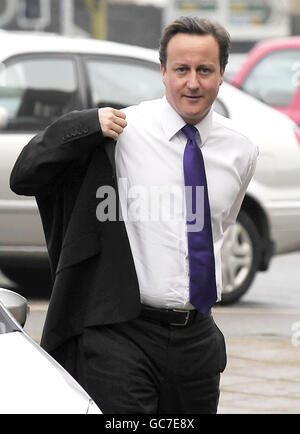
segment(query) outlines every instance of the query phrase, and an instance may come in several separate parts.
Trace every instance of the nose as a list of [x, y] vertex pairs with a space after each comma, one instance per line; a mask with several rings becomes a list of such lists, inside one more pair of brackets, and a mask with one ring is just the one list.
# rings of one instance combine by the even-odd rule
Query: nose
[[187, 83], [187, 87], [191, 90], [195, 90], [199, 88], [199, 83], [197, 73], [196, 71], [191, 71], [188, 77]]

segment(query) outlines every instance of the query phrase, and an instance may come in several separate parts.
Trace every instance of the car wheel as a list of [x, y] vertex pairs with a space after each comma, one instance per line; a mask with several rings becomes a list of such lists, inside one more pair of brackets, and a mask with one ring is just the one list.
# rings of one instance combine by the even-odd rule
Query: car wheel
[[260, 237], [255, 225], [250, 217], [242, 210], [241, 210], [238, 216], [236, 224], [229, 228], [224, 235], [224, 243], [222, 249], [222, 278], [223, 282], [222, 299], [219, 304], [231, 304], [235, 302], [243, 295], [247, 292], [253, 280], [257, 270], [261, 253], [260, 244]]

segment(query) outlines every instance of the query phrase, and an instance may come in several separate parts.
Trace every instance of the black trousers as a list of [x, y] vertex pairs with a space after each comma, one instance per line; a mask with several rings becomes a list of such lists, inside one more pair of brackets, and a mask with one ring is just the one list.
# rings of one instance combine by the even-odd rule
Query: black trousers
[[76, 377], [105, 414], [216, 414], [218, 405], [220, 374], [226, 367], [226, 349], [223, 335], [215, 324], [211, 315], [201, 317], [188, 326], [174, 326], [146, 319], [142, 316], [135, 320], [121, 324], [88, 327], [78, 339], [77, 352]]

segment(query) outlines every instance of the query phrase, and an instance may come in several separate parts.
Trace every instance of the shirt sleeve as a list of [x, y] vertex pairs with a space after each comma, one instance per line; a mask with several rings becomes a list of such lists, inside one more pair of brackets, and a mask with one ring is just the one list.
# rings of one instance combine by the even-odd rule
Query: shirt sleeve
[[255, 172], [257, 160], [259, 154], [259, 150], [257, 146], [253, 146], [253, 152], [252, 152], [248, 166], [248, 170], [245, 177], [235, 201], [230, 209], [228, 214], [224, 222], [223, 227], [224, 233], [227, 228], [235, 223], [242, 204], [244, 198], [249, 184]]

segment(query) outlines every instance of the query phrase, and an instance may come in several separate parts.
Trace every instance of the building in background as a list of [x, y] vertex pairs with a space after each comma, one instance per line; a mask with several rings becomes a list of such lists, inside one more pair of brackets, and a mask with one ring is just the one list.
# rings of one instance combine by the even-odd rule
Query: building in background
[[25, 30], [42, 31], [112, 40], [152, 48], [157, 48], [162, 27], [180, 15], [199, 15], [216, 19], [222, 23], [230, 32], [233, 42], [233, 51], [246, 51], [259, 40], [266, 38], [300, 34], [300, 0], [147, 0], [0, 0], [0, 28], [11, 30]]
[[286, 36], [290, 34], [290, 0], [167, 0], [164, 12], [164, 23], [166, 24], [174, 20], [177, 16], [184, 15], [199, 15], [214, 19], [222, 23], [229, 32], [233, 42], [233, 47], [237, 50], [249, 49], [253, 44], [259, 40], [276, 36], [277, 37]]
[[99, 0], [0, 0], [0, 28], [10, 30], [28, 30], [60, 33], [66, 35], [92, 37], [99, 39], [105, 39], [153, 48], [157, 48], [162, 25], [162, 9], [160, 5], [146, 4], [138, 4], [129, 1]]

